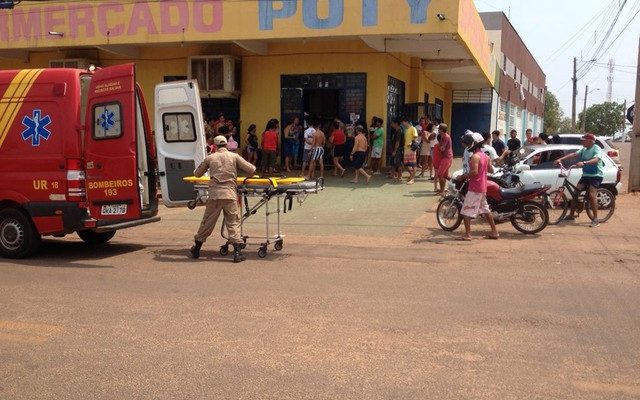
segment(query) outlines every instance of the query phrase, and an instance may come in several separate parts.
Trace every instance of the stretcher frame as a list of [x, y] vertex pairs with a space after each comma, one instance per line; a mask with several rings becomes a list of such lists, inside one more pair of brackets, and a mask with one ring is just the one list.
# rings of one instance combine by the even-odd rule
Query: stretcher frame
[[[246, 183], [257, 180], [255, 178], [247, 178], [237, 185], [238, 198], [242, 211], [240, 221], [240, 233], [242, 240], [241, 246], [244, 250], [249, 244], [258, 245], [258, 254], [259, 258], [266, 258], [268, 247], [272, 244], [275, 251], [281, 251], [284, 246], [284, 236], [281, 229], [281, 213], [292, 210], [294, 197], [300, 206], [305, 202], [309, 194], [316, 194], [324, 189], [324, 179], [320, 178], [314, 181], [303, 181], [296, 183], [278, 183], [278, 178], [268, 178], [268, 183]], [[265, 211], [265, 232], [263, 236], [257, 235], [246, 235], [244, 224], [251, 216], [256, 215], [262, 207]], [[198, 205], [207, 204], [209, 185], [201, 181], [193, 181], [196, 198], [188, 203], [188, 208], [193, 209]], [[223, 222], [221, 226], [221, 237], [227, 241], [220, 247], [219, 253], [224, 256], [228, 254], [232, 244], [230, 240], [223, 216]], [[276, 215], [276, 232], [272, 234], [269, 217], [274, 214]], [[269, 205], [273, 198], [276, 202], [275, 212]], [[250, 206], [249, 198], [258, 198], [257, 202]]]

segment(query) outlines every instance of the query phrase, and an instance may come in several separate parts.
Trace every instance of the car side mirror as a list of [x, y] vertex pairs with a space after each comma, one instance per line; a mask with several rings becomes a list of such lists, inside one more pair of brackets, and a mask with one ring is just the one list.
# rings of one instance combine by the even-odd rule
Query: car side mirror
[[525, 164], [521, 164], [523, 165], [519, 165], [516, 169], [516, 172], [519, 173], [525, 171], [529, 171], [531, 169], [529, 165]]

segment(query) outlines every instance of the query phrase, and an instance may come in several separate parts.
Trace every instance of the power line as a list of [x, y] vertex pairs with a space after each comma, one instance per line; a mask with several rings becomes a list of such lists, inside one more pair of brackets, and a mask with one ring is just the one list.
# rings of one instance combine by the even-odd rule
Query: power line
[[616, 0], [612, 0], [607, 6], [600, 11], [596, 13], [593, 17], [577, 30], [576, 33], [572, 36], [550, 55], [541, 63], [545, 64], [555, 58], [558, 53], [562, 54], [561, 53], [578, 40], [581, 34], [584, 34], [584, 29], [588, 26], [595, 20], [599, 17], [601, 17], [605, 11], [613, 6]]
[[[614, 18], [614, 19], [600, 44], [593, 53], [593, 56], [589, 58], [592, 60], [599, 60], [601, 56], [601, 51], [603, 47], [604, 47], [614, 28], [624, 8], [627, 3], [627, 0], [623, 0], [623, 2], [620, 7]], [[578, 79], [582, 79], [588, 72], [593, 66], [587, 65], [580, 73]]]

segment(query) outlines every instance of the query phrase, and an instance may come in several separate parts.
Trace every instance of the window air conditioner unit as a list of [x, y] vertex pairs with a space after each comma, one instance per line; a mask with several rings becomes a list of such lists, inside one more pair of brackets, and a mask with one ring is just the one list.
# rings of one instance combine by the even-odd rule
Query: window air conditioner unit
[[88, 70], [90, 66], [99, 67], [98, 63], [94, 60], [84, 59], [76, 58], [78, 59], [64, 59], [52, 60], [48, 63], [50, 68], [74, 68], [79, 69]]
[[237, 98], [241, 91], [241, 60], [231, 55], [216, 55], [214, 56], [198, 56], [190, 57], [188, 61], [188, 71], [189, 79], [193, 79], [197, 80], [200, 91], [200, 96], [204, 98]]

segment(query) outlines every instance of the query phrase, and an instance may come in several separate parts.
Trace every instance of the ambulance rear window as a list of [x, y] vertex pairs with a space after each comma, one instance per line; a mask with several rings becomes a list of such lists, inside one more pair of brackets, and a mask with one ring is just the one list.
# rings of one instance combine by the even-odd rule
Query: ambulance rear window
[[105, 103], [94, 106], [93, 111], [93, 119], [94, 123], [93, 136], [94, 139], [109, 139], [121, 137], [122, 136], [121, 103], [113, 102], [115, 103]]
[[193, 115], [189, 113], [167, 113], [163, 115], [164, 138], [167, 143], [174, 142], [196, 142], [196, 136], [194, 120]]

